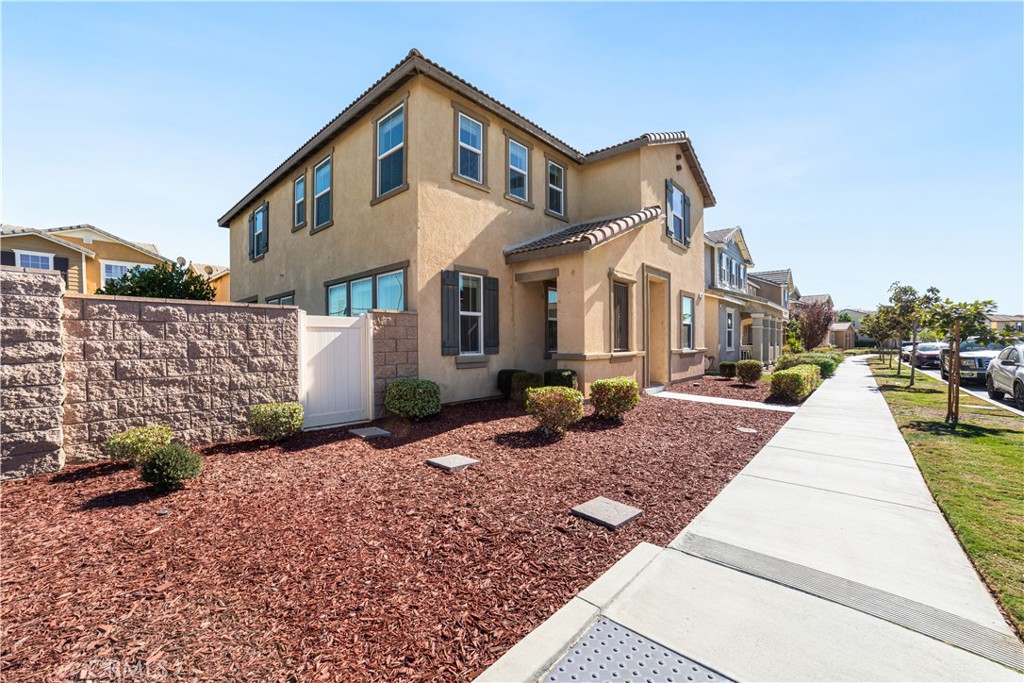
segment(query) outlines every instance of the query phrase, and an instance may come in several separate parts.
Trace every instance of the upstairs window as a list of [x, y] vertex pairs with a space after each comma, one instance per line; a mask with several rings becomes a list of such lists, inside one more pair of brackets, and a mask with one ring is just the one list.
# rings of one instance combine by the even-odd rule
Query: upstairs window
[[508, 194], [512, 197], [525, 202], [529, 201], [528, 194], [528, 167], [529, 151], [527, 147], [514, 140], [508, 140]]
[[483, 184], [483, 124], [459, 112], [458, 117], [458, 175], [476, 183]]
[[683, 349], [693, 349], [693, 317], [694, 301], [693, 297], [686, 296], [682, 297], [681, 322], [681, 340]]
[[332, 178], [331, 157], [327, 157], [314, 168], [314, 222], [313, 229], [325, 227], [332, 222], [331, 199]]
[[269, 203], [266, 202], [252, 212], [249, 217], [249, 259], [257, 259], [264, 255], [269, 249]]
[[629, 351], [629, 285], [621, 282], [613, 282], [612, 286], [613, 300], [613, 351]]
[[404, 127], [404, 105], [400, 105], [377, 122], [377, 181], [376, 196], [380, 197], [403, 186], [405, 182]]
[[733, 259], [729, 259], [729, 283], [731, 287], [736, 287], [737, 283], [737, 262]]
[[302, 175], [293, 182], [293, 227], [298, 228], [304, 226], [306, 221], [305, 186], [305, 174]]
[[565, 217], [565, 169], [557, 163], [549, 160], [547, 164], [547, 203], [548, 201], [547, 211], [560, 217]]
[[24, 268], [30, 268], [48, 270], [52, 270], [54, 255], [52, 254], [28, 251], [13, 250], [17, 258], [16, 262], [17, 266]]
[[719, 284], [720, 286], [725, 284], [727, 280], [727, 257], [725, 252], [719, 252]]
[[670, 180], [666, 180], [666, 205], [668, 217], [667, 232], [674, 240], [688, 246], [691, 241], [690, 199], [680, 187]]

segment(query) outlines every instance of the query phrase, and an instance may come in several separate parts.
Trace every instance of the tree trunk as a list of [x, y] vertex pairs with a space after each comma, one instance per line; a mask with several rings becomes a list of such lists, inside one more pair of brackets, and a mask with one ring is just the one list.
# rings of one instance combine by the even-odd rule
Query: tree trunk
[[918, 332], [918, 326], [915, 324], [912, 330], [912, 344], [913, 342], [910, 364], [910, 379], [908, 387], [913, 387], [915, 382], [915, 375], [916, 363], [915, 361]]
[[955, 425], [958, 419], [959, 372], [959, 366], [960, 324], [956, 322], [952, 331], [948, 348], [947, 387], [947, 411], [945, 422]]
[[898, 356], [897, 363], [897, 376], [901, 376], [902, 366], [902, 348], [903, 340], [901, 336], [897, 344], [897, 352]]

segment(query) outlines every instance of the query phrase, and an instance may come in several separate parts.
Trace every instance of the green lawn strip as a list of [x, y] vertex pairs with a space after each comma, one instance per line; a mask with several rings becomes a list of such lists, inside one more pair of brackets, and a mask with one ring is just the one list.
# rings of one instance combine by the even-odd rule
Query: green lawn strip
[[966, 394], [960, 394], [960, 424], [955, 430], [944, 423], [946, 404], [946, 384], [917, 373], [914, 387], [909, 387], [909, 369], [904, 365], [902, 377], [882, 359], [872, 358], [869, 364], [896, 420], [936, 501], [971, 559], [995, 595], [1019, 635], [1024, 632], [1024, 435], [1022, 418], [1005, 410], [985, 410], [991, 405]]

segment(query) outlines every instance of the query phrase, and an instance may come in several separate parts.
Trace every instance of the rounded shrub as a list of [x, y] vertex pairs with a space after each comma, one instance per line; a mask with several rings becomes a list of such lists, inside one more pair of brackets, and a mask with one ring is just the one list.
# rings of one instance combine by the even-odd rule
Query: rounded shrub
[[435, 382], [421, 379], [399, 379], [388, 384], [385, 391], [385, 406], [391, 413], [414, 420], [420, 420], [424, 418], [441, 412], [441, 398], [439, 386]]
[[512, 389], [512, 377], [516, 374], [524, 371], [520, 369], [503, 369], [498, 371], [497, 376], [497, 387], [504, 399], [508, 399], [511, 397]]
[[166, 425], [158, 424], [131, 428], [109, 437], [104, 446], [104, 450], [112, 460], [136, 464], [143, 461], [159, 447], [169, 444], [173, 436], [173, 431]]
[[640, 394], [638, 384], [634, 379], [626, 377], [618, 377], [614, 378], [595, 380], [591, 385], [591, 399], [598, 417], [609, 419], [621, 419], [624, 414], [634, 409], [639, 402]]
[[773, 397], [789, 401], [798, 401], [802, 400], [811, 394], [821, 382], [820, 368], [816, 365], [808, 364], [794, 366], [788, 369], [774, 371], [771, 376], [771, 393]]
[[719, 371], [721, 376], [727, 378], [732, 378], [736, 376], [737, 363], [732, 361], [722, 361], [719, 365]]
[[785, 370], [799, 365], [808, 364], [815, 365], [819, 368], [822, 379], [828, 378], [833, 375], [838, 365], [843, 359], [836, 354], [813, 352], [807, 352], [796, 354], [784, 354], [779, 357], [775, 365], [775, 370]]
[[301, 430], [304, 418], [303, 408], [299, 402], [284, 402], [282, 403], [270, 403], [252, 406], [248, 408], [247, 421], [248, 427], [251, 433], [266, 441], [275, 441], [291, 435]]
[[155, 449], [142, 463], [140, 470], [141, 478], [159, 490], [166, 491], [180, 490], [183, 481], [197, 477], [201, 473], [203, 461], [199, 454], [186, 446], [179, 444], [168, 444]]
[[578, 389], [578, 380], [576, 371], [571, 369], [557, 369], [544, 371], [544, 380], [545, 386], [554, 386], [567, 387], [573, 389]]
[[526, 411], [535, 418], [544, 432], [551, 434], [557, 434], [564, 433], [569, 426], [583, 418], [584, 397], [582, 393], [573, 388], [562, 386], [548, 386], [537, 388], [526, 388]]
[[511, 398], [518, 401], [525, 401], [526, 397], [525, 391], [530, 388], [538, 388], [544, 386], [544, 376], [538, 373], [522, 372], [518, 372], [512, 376], [511, 383]]
[[755, 383], [761, 379], [763, 373], [764, 367], [761, 361], [754, 359], [740, 360], [736, 365], [736, 376], [745, 384], [751, 384]]

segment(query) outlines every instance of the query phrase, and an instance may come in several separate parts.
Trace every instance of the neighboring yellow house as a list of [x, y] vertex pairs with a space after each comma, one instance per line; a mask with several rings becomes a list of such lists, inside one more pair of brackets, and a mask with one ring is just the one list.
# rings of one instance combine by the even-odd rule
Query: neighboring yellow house
[[0, 264], [57, 270], [63, 274], [69, 292], [94, 293], [108, 279], [117, 278], [135, 266], [148, 266], [171, 261], [160, 254], [156, 246], [149, 243], [138, 243], [123, 239], [91, 225], [78, 225], [44, 229], [6, 225], [0, 226]]
[[218, 221], [230, 230], [232, 300], [295, 304], [312, 314], [355, 315], [375, 308], [417, 311], [419, 376], [439, 382], [446, 402], [494, 396], [497, 370], [571, 368], [578, 372], [582, 389], [598, 378], [627, 374], [648, 387], [702, 374], [704, 366], [703, 281], [703, 210], [716, 202], [686, 133], [650, 133], [589, 154], [583, 154], [415, 50], [267, 176]]
[[734, 362], [747, 359], [760, 360], [765, 366], [773, 364], [781, 352], [785, 339], [785, 331], [788, 312], [783, 291], [788, 292], [788, 287], [778, 282], [756, 278], [748, 271], [754, 264], [741, 228], [737, 227], [706, 232], [704, 240], [705, 308], [705, 336], [713, 361], [709, 366], [714, 369], [723, 361]]
[[987, 319], [992, 330], [1008, 330], [1016, 332], [1024, 332], [1024, 315], [1016, 315], [990, 314]]
[[837, 322], [830, 325], [829, 338], [829, 345], [846, 350], [851, 349], [855, 347], [856, 337], [854, 326], [852, 322]]
[[216, 293], [213, 301], [231, 301], [230, 294], [230, 269], [225, 266], [211, 265], [192, 262], [189, 267], [191, 271], [204, 277], [212, 284]]

